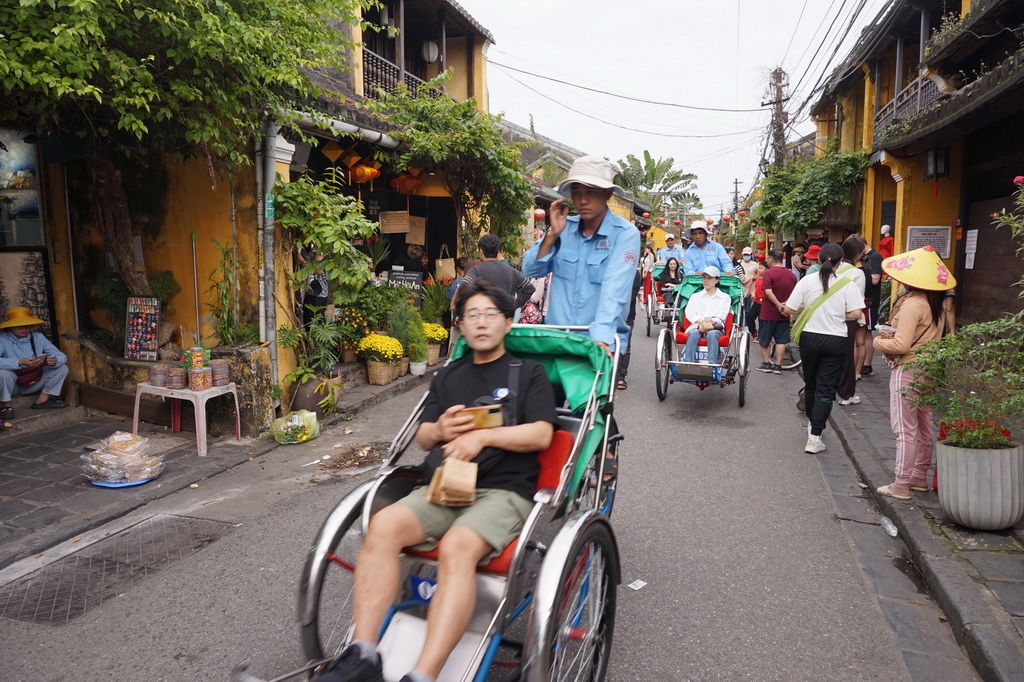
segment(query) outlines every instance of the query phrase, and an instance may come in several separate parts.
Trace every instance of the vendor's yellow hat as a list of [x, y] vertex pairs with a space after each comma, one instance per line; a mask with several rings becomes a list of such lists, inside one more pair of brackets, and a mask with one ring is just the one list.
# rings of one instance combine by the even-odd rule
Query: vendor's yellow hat
[[13, 307], [7, 310], [7, 320], [0, 324], [0, 329], [14, 327], [40, 325], [45, 324], [44, 321], [31, 315], [28, 307]]
[[918, 249], [886, 258], [882, 263], [882, 270], [895, 280], [909, 287], [932, 291], [945, 291], [956, 287], [956, 280], [931, 246], [925, 246]]

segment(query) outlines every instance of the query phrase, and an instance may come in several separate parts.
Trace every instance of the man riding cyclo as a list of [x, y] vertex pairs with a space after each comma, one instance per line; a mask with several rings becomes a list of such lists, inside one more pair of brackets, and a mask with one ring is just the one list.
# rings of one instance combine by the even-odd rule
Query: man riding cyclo
[[[382, 664], [377, 649], [380, 628], [399, 588], [400, 555], [405, 547], [428, 551], [441, 539], [437, 585], [428, 610], [426, 641], [414, 667], [401, 682], [433, 682], [469, 625], [476, 599], [475, 568], [499, 554], [518, 534], [532, 508], [539, 470], [538, 454], [550, 444], [557, 419], [553, 389], [541, 365], [514, 357], [505, 351], [504, 338], [511, 328], [515, 307], [510, 295], [484, 280], [463, 283], [455, 310], [457, 325], [472, 353], [440, 369], [431, 384], [415, 438], [422, 449], [429, 452], [423, 464], [424, 482], [404, 498], [373, 515], [355, 570], [355, 619], [353, 640], [319, 682], [383, 682]], [[443, 507], [428, 500], [429, 483], [439, 465], [447, 459], [478, 462], [476, 500], [467, 507]], [[459, 415], [469, 405], [503, 403], [506, 427], [474, 428], [474, 417]]]
[[685, 362], [695, 362], [700, 340], [706, 339], [708, 364], [718, 364], [719, 350], [719, 340], [725, 331], [725, 322], [731, 308], [731, 299], [729, 295], [718, 288], [721, 273], [716, 266], [708, 266], [701, 272], [703, 289], [691, 295], [685, 308], [684, 317], [690, 323], [685, 330], [687, 337], [683, 358]]
[[715, 266], [723, 273], [735, 276], [735, 269], [732, 261], [721, 244], [710, 240], [707, 225], [699, 220], [694, 220], [688, 230], [688, 235], [692, 242], [684, 251], [683, 271], [685, 275], [699, 274], [708, 266]]

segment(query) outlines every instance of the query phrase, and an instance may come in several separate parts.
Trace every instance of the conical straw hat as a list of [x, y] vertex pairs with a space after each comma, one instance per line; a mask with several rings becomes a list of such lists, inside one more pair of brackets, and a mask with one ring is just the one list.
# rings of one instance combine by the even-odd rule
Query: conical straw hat
[[945, 291], [956, 287], [956, 280], [931, 246], [924, 247], [890, 257], [882, 261], [882, 270], [895, 280], [907, 286], [923, 290], [936, 291]]

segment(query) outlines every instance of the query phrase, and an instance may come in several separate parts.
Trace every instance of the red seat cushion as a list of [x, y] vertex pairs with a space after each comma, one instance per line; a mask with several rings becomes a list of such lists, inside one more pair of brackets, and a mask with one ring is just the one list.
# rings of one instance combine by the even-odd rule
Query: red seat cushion
[[[729, 312], [725, 321], [725, 326], [723, 334], [719, 340], [719, 347], [723, 348], [728, 347], [730, 340], [733, 327], [733, 313]], [[690, 326], [690, 322], [684, 316], [682, 322], [676, 324], [675, 331], [675, 340], [677, 344], [685, 344], [688, 337], [684, 330]], [[698, 344], [701, 347], [706, 347], [707, 343], [706, 338], [701, 338]]]
[[[571, 453], [573, 441], [573, 435], [566, 431], [556, 430], [553, 435], [550, 445], [538, 455], [540, 466], [537, 485], [537, 491], [547, 489], [553, 490], [557, 489], [560, 479], [562, 470]], [[478, 566], [478, 571], [503, 574], [507, 572], [518, 541], [517, 539], [511, 542], [499, 555], [490, 560], [487, 564]], [[434, 549], [429, 551], [420, 551], [407, 548], [403, 552], [414, 556], [434, 560], [438, 559], [442, 539]]]

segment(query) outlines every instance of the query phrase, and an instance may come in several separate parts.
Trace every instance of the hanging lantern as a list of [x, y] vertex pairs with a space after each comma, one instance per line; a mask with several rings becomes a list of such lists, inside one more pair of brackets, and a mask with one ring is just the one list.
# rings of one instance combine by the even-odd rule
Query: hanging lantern
[[726, 222], [729, 222], [731, 219], [729, 215], [724, 215], [726, 216], [723, 216], [722, 220]]
[[665, 222], [665, 218], [663, 217], [658, 217], [658, 221], [661, 225], [662, 224]]
[[424, 183], [424, 179], [405, 174], [401, 174], [389, 182], [390, 186], [401, 191], [410, 191], [420, 186]]
[[764, 234], [764, 230], [760, 229], [756, 229], [758, 230], [755, 230], [755, 234], [761, 235], [759, 234]]
[[358, 164], [349, 169], [349, 177], [352, 182], [359, 183], [363, 183], [374, 179], [380, 176], [381, 174], [380, 170], [364, 164]]
[[766, 248], [767, 244], [766, 240], [760, 238], [757, 242], [757, 249], [760, 251], [764, 251]]
[[746, 216], [747, 214], [747, 212], [742, 210], [738, 212], [738, 214], [741, 218]]
[[676, 226], [680, 226], [682, 221], [678, 218], [673, 220], [673, 224]]
[[643, 212], [641, 217], [648, 218], [650, 217], [650, 213], [648, 212]]
[[713, 225], [714, 223], [713, 219], [707, 219], [706, 222], [709, 225]]

